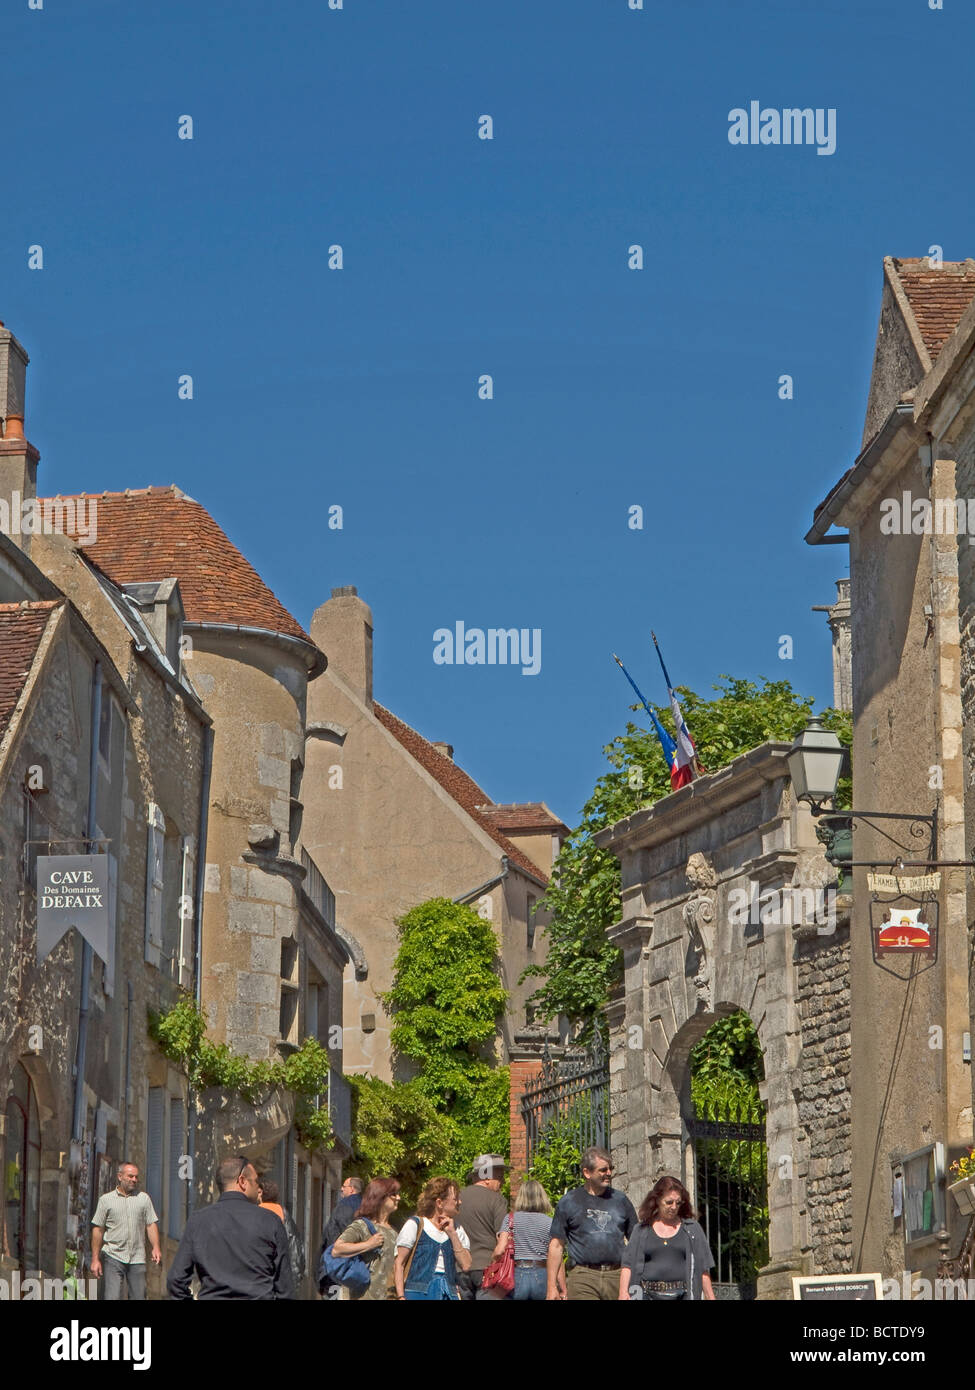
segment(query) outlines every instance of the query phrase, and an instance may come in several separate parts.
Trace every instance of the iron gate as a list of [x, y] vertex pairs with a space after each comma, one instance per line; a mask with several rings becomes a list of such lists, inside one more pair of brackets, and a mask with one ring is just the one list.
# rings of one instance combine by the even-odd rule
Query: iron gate
[[716, 1263], [711, 1275], [717, 1299], [754, 1299], [758, 1270], [768, 1262], [768, 1216], [766, 1127], [763, 1119], [757, 1123], [753, 1107], [726, 1103], [712, 1105], [709, 1117], [694, 1117], [686, 1121], [686, 1133], [693, 1155], [694, 1187], [691, 1195]]
[[539, 1076], [525, 1087], [521, 1102], [521, 1110], [526, 1132], [527, 1166], [531, 1166], [541, 1140], [559, 1131], [581, 1152], [592, 1145], [609, 1149], [609, 1077], [607, 1051], [598, 1035], [589, 1051], [566, 1054], [562, 1059], [553, 1058], [546, 1047]]

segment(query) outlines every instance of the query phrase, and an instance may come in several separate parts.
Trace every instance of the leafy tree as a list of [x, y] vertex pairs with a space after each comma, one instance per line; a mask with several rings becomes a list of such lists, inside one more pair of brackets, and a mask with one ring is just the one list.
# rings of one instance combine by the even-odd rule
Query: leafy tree
[[396, 1177], [400, 1182], [404, 1197], [401, 1207], [404, 1212], [412, 1205], [429, 1174], [448, 1172], [457, 1144], [456, 1126], [448, 1117], [440, 1113], [434, 1103], [415, 1082], [389, 1084], [378, 1078], [359, 1075], [348, 1075], [352, 1090], [352, 1117], [353, 1151], [349, 1171], [368, 1180], [375, 1176]]
[[[553, 869], [550, 885], [539, 905], [552, 914], [548, 927], [549, 949], [545, 963], [527, 968], [522, 978], [537, 977], [544, 981], [531, 997], [543, 1018], [564, 1014], [588, 1037], [621, 972], [621, 952], [607, 940], [606, 930], [620, 914], [620, 872], [617, 857], [592, 842], [596, 832], [671, 793], [669, 770], [655, 734], [631, 723], [604, 751], [611, 769], [601, 776], [583, 809], [581, 822], [563, 844]], [[788, 681], [752, 681], [722, 675], [715, 699], [706, 699], [684, 687], [678, 688], [682, 709], [694, 737], [701, 766], [712, 772], [767, 740], [793, 740], [812, 712], [814, 700], [797, 694]], [[820, 717], [848, 746], [851, 740], [851, 716], [828, 708]], [[655, 707], [662, 724], [674, 731], [670, 707]]]

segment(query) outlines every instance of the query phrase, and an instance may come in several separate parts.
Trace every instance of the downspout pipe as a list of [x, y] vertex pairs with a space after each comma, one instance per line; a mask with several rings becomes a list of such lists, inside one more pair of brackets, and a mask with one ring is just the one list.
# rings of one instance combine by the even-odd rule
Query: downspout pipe
[[[197, 1009], [201, 1009], [202, 989], [202, 924], [205, 878], [209, 801], [212, 770], [213, 728], [208, 724], [203, 729], [203, 761], [200, 797], [196, 874], [194, 893], [194, 994]], [[190, 1164], [187, 1210], [193, 1212], [195, 1205], [196, 1181], [195, 1165], [196, 1159], [196, 1108], [191, 1088], [187, 1088], [187, 1104], [189, 1116], [188, 1139], [188, 1153]]]
[[[72, 1131], [73, 1140], [81, 1141], [84, 1129], [85, 1107], [84, 1095], [90, 995], [90, 979], [94, 952], [86, 939], [82, 951], [82, 971], [75, 1073], [75, 1086]], [[94, 840], [96, 827], [97, 807], [98, 742], [100, 727], [103, 683], [101, 662], [95, 661], [93, 677], [89, 765], [89, 782], [86, 824], [86, 836], [89, 842]]]
[[487, 892], [505, 881], [509, 874], [509, 861], [506, 855], [501, 855], [502, 871], [498, 876], [486, 882], [470, 892], [453, 899], [454, 904], [465, 904]]

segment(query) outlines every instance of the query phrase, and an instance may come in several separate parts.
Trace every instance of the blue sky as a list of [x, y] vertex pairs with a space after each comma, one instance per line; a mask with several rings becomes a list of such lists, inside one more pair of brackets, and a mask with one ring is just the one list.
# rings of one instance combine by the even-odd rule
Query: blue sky
[[[859, 450], [885, 255], [922, 256], [936, 242], [950, 261], [975, 253], [967, 156], [972, 19], [958, 0], [932, 12], [926, 0], [708, 3], [628, 9], [627, 0], [348, 0], [336, 11], [323, 0], [45, 0], [41, 11], [11, 0], [0, 17], [5, 76], [5, 197], [0, 229], [0, 316], [31, 353], [26, 432], [42, 452], [40, 490], [50, 493], [176, 483], [206, 506], [303, 624], [335, 585], [355, 584], [374, 611], [376, 697], [430, 738], [453, 742], [457, 759], [497, 801], [544, 800], [571, 825], [604, 765], [601, 749], [627, 721], [629, 690], [609, 655], [617, 650], [652, 699], [665, 699], [648, 640], [655, 627], [674, 680], [704, 690], [722, 673], [787, 679], [825, 704], [832, 699], [828, 626], [810, 605], [831, 601], [847, 550], [804, 545], [812, 510]], [[433, 664], [433, 631], [456, 624], [542, 629], [542, 670]], [[729, 111], [750, 104], [836, 108], [837, 150], [729, 144]], [[180, 374], [193, 374], [194, 400], [176, 398]], [[43, 245], [44, 270], [28, 270], [28, 246]], [[629, 245], [644, 247], [645, 269], [627, 269]], [[644, 506], [644, 530], [627, 529], [630, 505]], [[327, 529], [327, 508], [344, 507], [343, 531]], [[193, 116], [194, 140], [177, 139], [178, 117]], [[476, 138], [480, 115], [493, 116], [494, 140]], [[328, 246], [343, 246], [344, 269], [328, 270]], [[481, 374], [493, 376], [494, 400], [477, 399]], [[783, 373], [794, 376], [794, 400], [777, 398]], [[794, 638], [793, 660], [778, 659], [780, 635]]]

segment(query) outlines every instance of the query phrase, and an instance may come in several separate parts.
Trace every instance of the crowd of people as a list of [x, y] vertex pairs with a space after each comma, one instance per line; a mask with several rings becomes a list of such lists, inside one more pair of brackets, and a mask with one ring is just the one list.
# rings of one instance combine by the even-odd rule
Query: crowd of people
[[[348, 1178], [324, 1232], [318, 1275], [319, 1292], [326, 1301], [634, 1301], [713, 1300], [713, 1257], [685, 1187], [673, 1176], [660, 1176], [637, 1210], [625, 1194], [612, 1186], [613, 1163], [607, 1150], [592, 1146], [581, 1155], [583, 1184], [565, 1193], [554, 1208], [542, 1184], [530, 1178], [519, 1184], [512, 1211], [502, 1192], [507, 1165], [500, 1155], [479, 1155], [465, 1187], [446, 1176], [433, 1177], [420, 1192], [415, 1211], [394, 1227], [401, 1200], [400, 1184], [394, 1177]], [[305, 1275], [302, 1241], [271, 1177], [259, 1174], [248, 1158], [224, 1159], [218, 1167], [219, 1200], [190, 1214], [167, 1280], [168, 1296], [179, 1301], [195, 1297], [200, 1300], [272, 1300], [293, 1298]], [[145, 1297], [145, 1238], [159, 1261], [158, 1223], [147, 1194], [137, 1194], [138, 1169], [128, 1163], [120, 1166], [118, 1189], [101, 1200], [94, 1216], [93, 1273], [106, 1272], [104, 1297]]]

